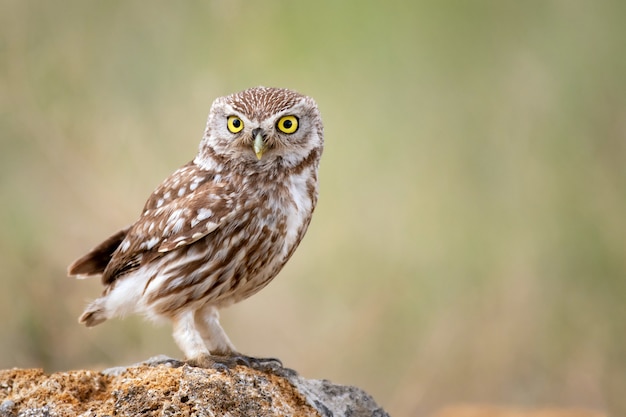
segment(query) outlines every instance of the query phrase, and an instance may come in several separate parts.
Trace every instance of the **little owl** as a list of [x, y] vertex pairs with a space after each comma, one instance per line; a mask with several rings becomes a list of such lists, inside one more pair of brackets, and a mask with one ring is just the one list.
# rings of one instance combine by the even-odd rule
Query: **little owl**
[[78, 320], [90, 328], [112, 317], [141, 313], [150, 319], [170, 319], [173, 323], [173, 337], [191, 365], [210, 366], [235, 360], [251, 360], [237, 352], [219, 323], [218, 309], [247, 298], [265, 287], [279, 272], [293, 253], [307, 230], [318, 198], [318, 168], [323, 148], [323, 125], [314, 99], [286, 89], [258, 87], [216, 99], [212, 105], [197, 156], [162, 182], [148, 199], [139, 218], [135, 223], [111, 236], [68, 267], [68, 274], [82, 277], [101, 274], [105, 288], [101, 297], [90, 303]]

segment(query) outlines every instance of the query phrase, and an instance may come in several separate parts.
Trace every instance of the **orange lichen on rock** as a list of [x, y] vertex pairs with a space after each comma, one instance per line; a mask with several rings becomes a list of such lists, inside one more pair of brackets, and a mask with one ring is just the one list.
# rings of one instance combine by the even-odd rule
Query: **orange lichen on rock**
[[[353, 410], [351, 415], [386, 415], [369, 396], [356, 388], [337, 386], [325, 381], [311, 381], [300, 377], [294, 372], [280, 367], [276, 372], [264, 372], [241, 366], [228, 370], [201, 369], [178, 363], [176, 366], [152, 363], [100, 372], [84, 370], [45, 374], [41, 369], [17, 369], [0, 371], [0, 416], [34, 415], [69, 416], [131, 415], [154, 416], [174, 415], [178, 416], [251, 415], [260, 416], [295, 415], [299, 416], [342, 415], [346, 409]], [[338, 411], [334, 411], [333, 398], [342, 398]]]
[[205, 415], [229, 413], [233, 415], [291, 415], [314, 416], [319, 415], [285, 378], [238, 366], [229, 373], [190, 367], [186, 365], [176, 368], [161, 365], [133, 367], [117, 376], [110, 376], [92, 371], [79, 371], [61, 372], [47, 375], [38, 369], [17, 369], [0, 371], [0, 415], [16, 415], [21, 409], [38, 410], [43, 414], [74, 415], [84, 414], [91, 415]]
[[46, 375], [41, 369], [13, 369], [0, 371], [0, 415], [11, 415], [15, 411], [23, 409], [39, 410], [43, 413], [50, 408], [50, 404], [55, 404], [55, 410], [60, 415], [70, 415], [89, 410], [88, 405], [97, 402], [101, 402], [107, 395], [107, 386], [111, 378], [93, 371], [79, 371], [61, 372], [50, 375]]

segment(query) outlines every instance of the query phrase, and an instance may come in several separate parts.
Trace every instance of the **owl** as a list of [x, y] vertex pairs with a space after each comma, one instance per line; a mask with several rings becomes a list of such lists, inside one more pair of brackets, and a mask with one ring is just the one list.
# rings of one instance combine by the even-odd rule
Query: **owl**
[[238, 358], [250, 358], [238, 353], [220, 325], [218, 310], [251, 296], [267, 285], [279, 272], [293, 254], [308, 228], [318, 197], [318, 168], [323, 149], [323, 125], [317, 105], [313, 99], [288, 89], [257, 87], [217, 99], [213, 102], [197, 156], [162, 182], [148, 199], [137, 221], [114, 234], [69, 266], [67, 274], [81, 278], [101, 274], [103, 294], [87, 306], [79, 321], [89, 327], [97, 325], [108, 319], [138, 313], [152, 320], [169, 319], [173, 325], [173, 337], [191, 365], [207, 367]]

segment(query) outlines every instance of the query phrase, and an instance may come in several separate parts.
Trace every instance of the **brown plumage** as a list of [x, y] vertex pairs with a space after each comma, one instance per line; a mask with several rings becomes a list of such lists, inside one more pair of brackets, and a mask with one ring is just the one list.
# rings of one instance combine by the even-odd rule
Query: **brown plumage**
[[115, 234], [69, 266], [69, 274], [80, 276], [101, 275], [105, 288], [102, 296], [91, 303], [80, 318], [81, 323], [93, 326], [115, 316], [139, 312], [152, 319], [166, 318], [174, 322], [174, 338], [189, 360], [198, 365], [213, 363], [210, 354], [232, 356], [236, 351], [219, 324], [217, 309], [244, 299], [260, 290], [275, 277], [293, 253], [307, 230], [317, 200], [318, 188], [317, 172], [323, 147], [323, 130], [318, 108], [312, 99], [290, 90], [258, 87], [215, 100], [210, 111], [205, 132], [196, 158], [173, 173], [150, 196], [138, 221]]

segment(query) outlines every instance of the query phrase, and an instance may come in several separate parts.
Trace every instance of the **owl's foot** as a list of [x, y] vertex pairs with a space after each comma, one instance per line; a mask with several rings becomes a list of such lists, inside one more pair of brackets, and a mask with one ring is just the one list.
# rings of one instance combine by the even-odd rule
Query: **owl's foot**
[[275, 358], [258, 358], [240, 354], [236, 355], [238, 361], [244, 362], [246, 366], [257, 370], [264, 371], [272, 371], [278, 369], [283, 368], [283, 364], [279, 359]]
[[245, 366], [254, 369], [266, 372], [273, 371], [283, 368], [282, 362], [278, 359], [274, 358], [257, 358], [237, 353], [222, 355], [203, 355], [186, 361], [187, 364], [191, 366], [205, 368], [211, 368], [223, 371], [231, 369], [237, 366]]
[[214, 356], [206, 354], [185, 361], [189, 366], [202, 368], [209, 369], [215, 369], [221, 371], [228, 371], [231, 367], [226, 365], [221, 361]]
[[258, 358], [245, 355], [238, 353], [232, 353], [234, 354], [221, 356], [222, 355], [213, 355], [212, 358], [215, 362], [223, 365], [228, 368], [232, 368], [236, 366], [242, 366], [266, 372], [282, 368], [283, 366], [280, 360], [273, 358]]

